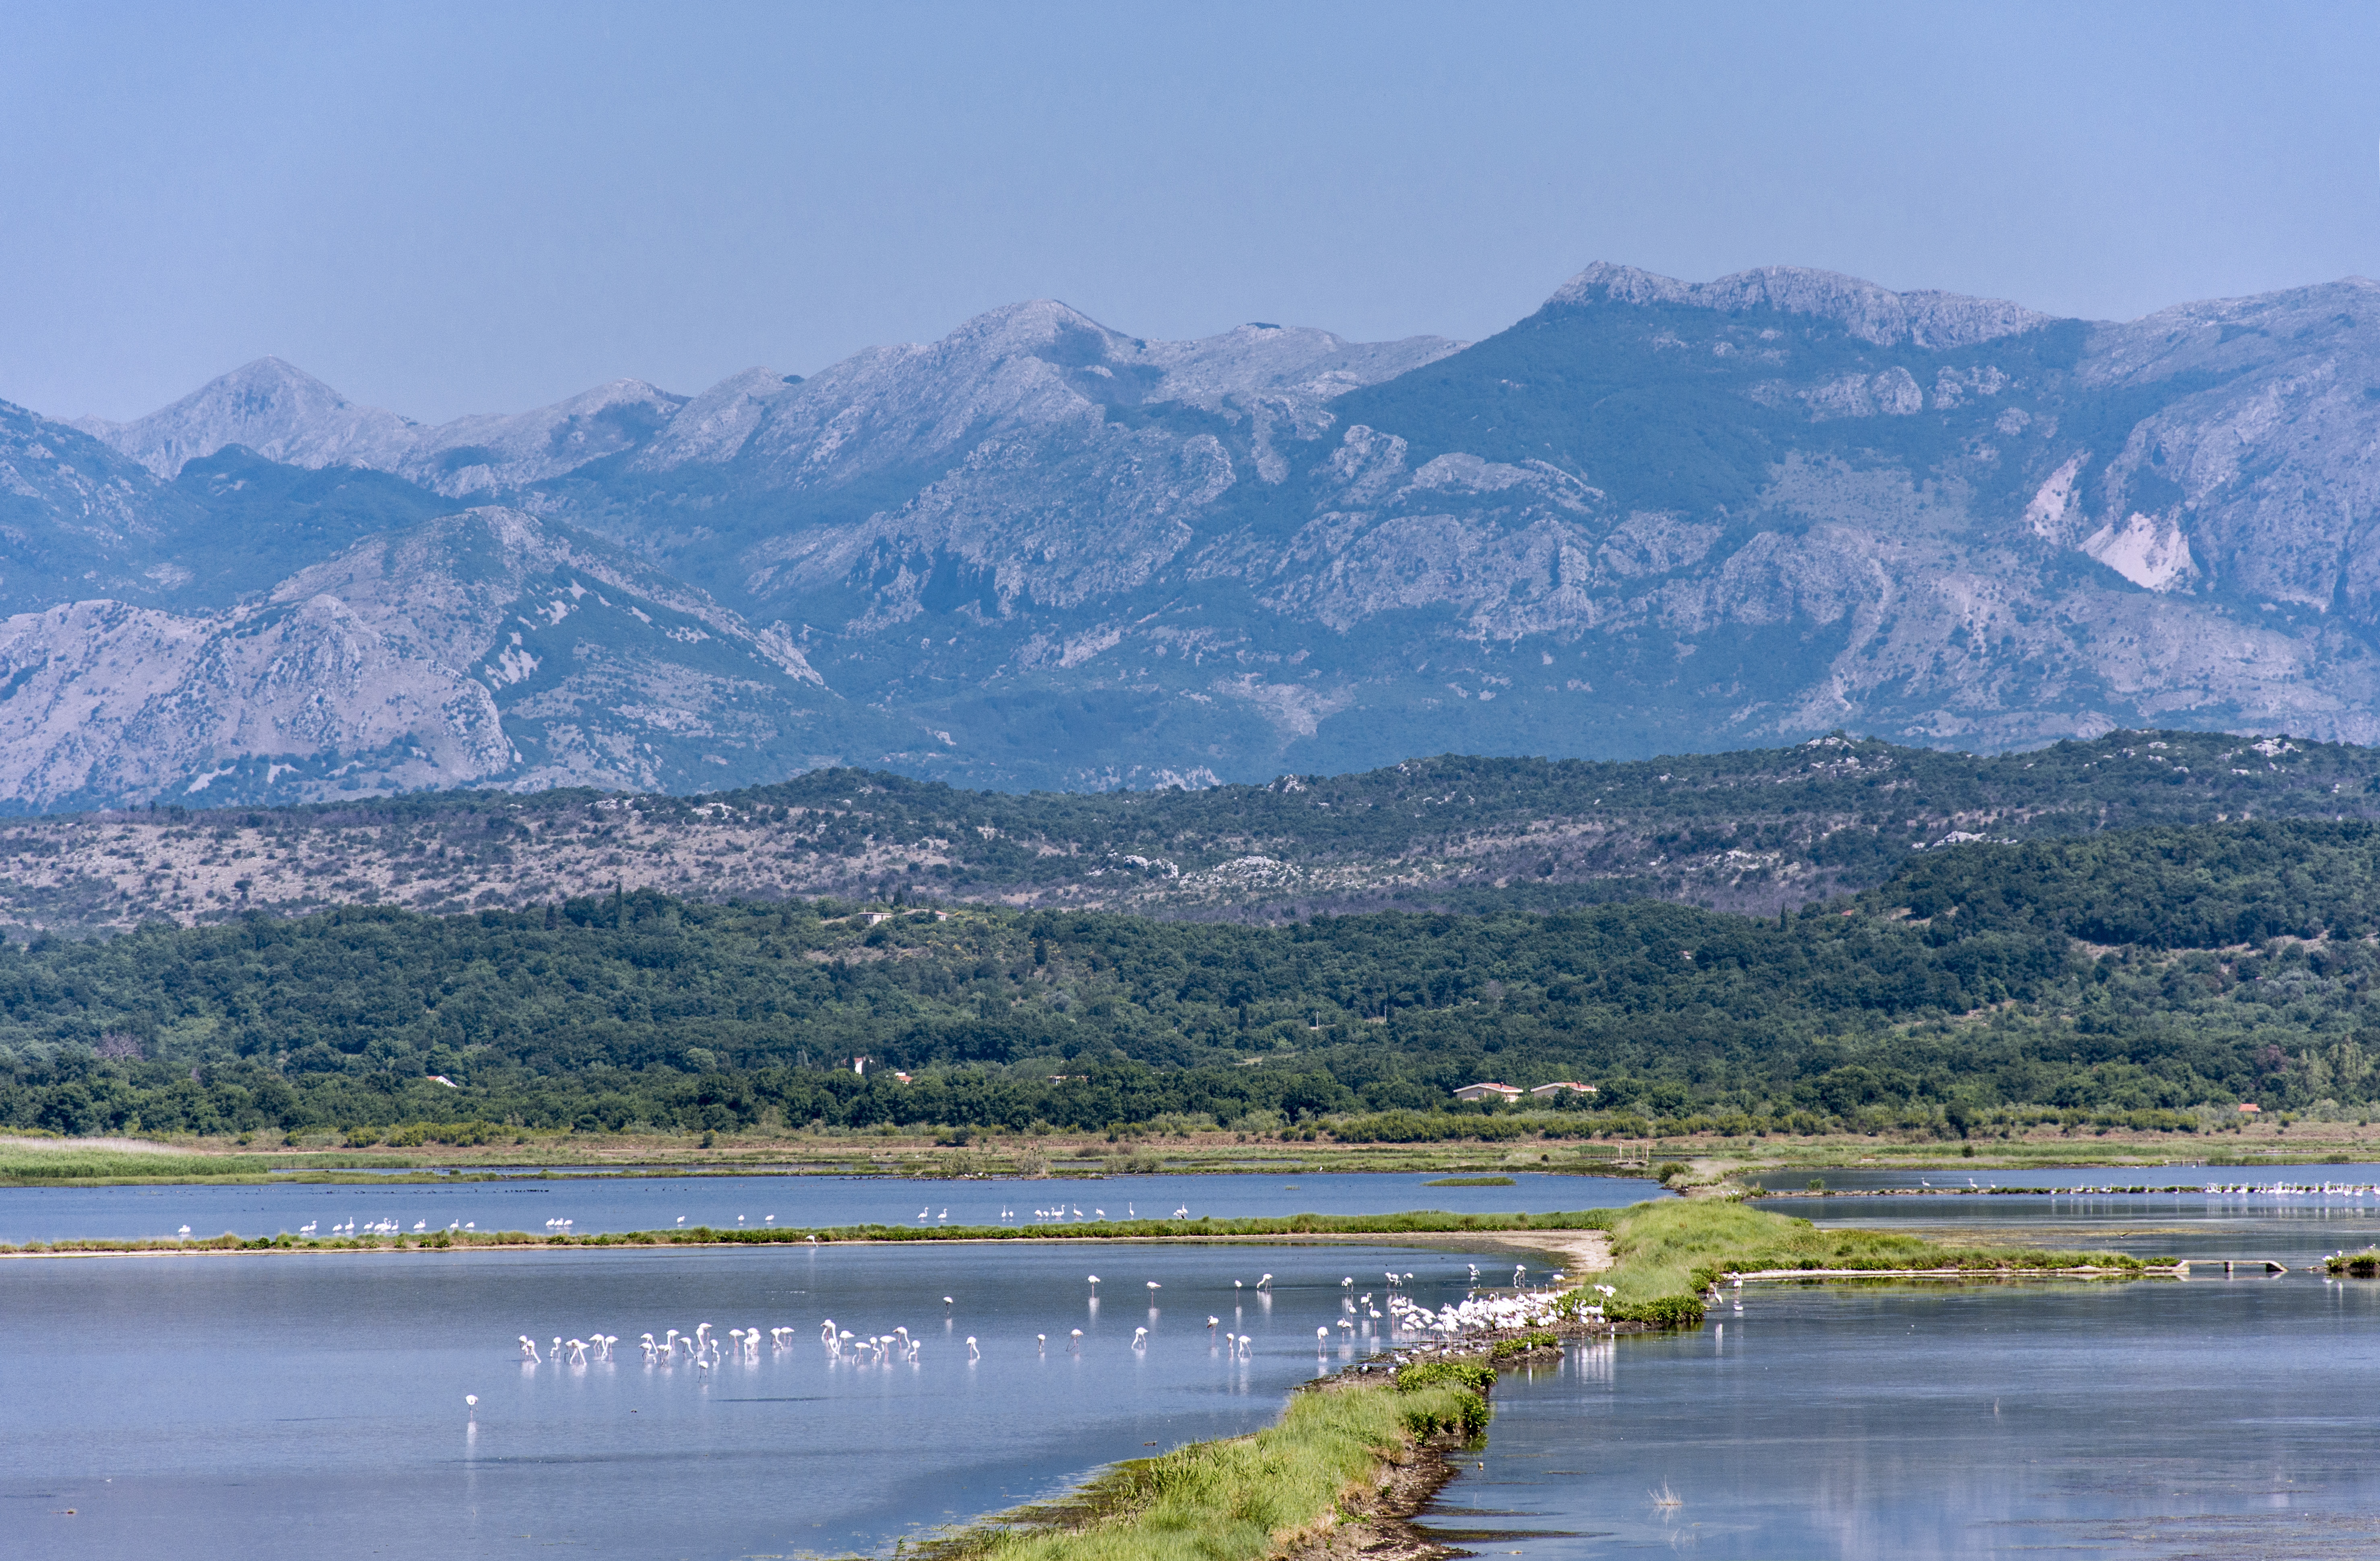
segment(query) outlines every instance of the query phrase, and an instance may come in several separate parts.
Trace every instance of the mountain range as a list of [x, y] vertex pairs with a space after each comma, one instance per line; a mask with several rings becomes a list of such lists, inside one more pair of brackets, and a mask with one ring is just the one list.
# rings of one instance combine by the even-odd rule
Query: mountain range
[[1791, 267], [1697, 284], [1597, 264], [1514, 326], [1481, 342], [1349, 343], [1325, 331], [1257, 323], [1191, 343], [1129, 337], [1049, 300], [992, 311], [933, 344], [869, 349], [808, 378], [753, 368], [690, 397], [625, 379], [538, 411], [421, 426], [267, 358], [133, 422], [61, 421], [0, 404], [0, 810], [318, 800], [443, 787], [714, 791], [848, 763], [974, 787], [1098, 791], [1359, 770], [1430, 751], [1618, 758], [1784, 743], [1842, 727], [1913, 744], [1996, 751], [2149, 726], [2370, 741], [2380, 732], [2379, 287], [2362, 278], [2101, 323]]

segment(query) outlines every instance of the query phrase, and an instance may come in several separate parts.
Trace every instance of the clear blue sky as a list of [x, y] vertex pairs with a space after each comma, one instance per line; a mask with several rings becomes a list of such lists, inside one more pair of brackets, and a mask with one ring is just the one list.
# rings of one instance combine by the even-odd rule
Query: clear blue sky
[[1252, 319], [1322, 325], [1354, 337], [1489, 334], [1525, 313], [1585, 262], [1609, 258], [1697, 280], [1767, 262], [1829, 266], [1901, 287], [1943, 287], [2094, 317], [2130, 317], [2172, 302], [2380, 272], [2380, 6], [2305, 5], [1184, 5], [48, 4], [10, 0], [0, 21], [0, 396], [54, 415], [135, 416], [252, 357], [278, 353], [362, 399], [425, 419], [527, 408], [625, 374], [688, 393], [752, 362], [805, 373], [868, 344], [933, 338], [978, 310], [1051, 295], [1135, 335], [1202, 335]]

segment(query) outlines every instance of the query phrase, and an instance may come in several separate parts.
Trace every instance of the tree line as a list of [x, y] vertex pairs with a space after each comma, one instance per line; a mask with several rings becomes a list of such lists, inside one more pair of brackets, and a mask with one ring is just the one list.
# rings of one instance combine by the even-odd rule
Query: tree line
[[2380, 1033], [2363, 995], [2374, 970], [2369, 888], [2380, 875], [2380, 830], [2363, 823], [2251, 823], [1926, 851], [1870, 895], [1757, 918], [1644, 901], [1537, 914], [1318, 916], [1277, 928], [953, 906], [888, 909], [829, 901], [705, 904], [648, 892], [444, 918], [367, 906], [89, 941], [12, 939], [0, 947], [0, 1123], [63, 1131], [246, 1131], [483, 1124], [601, 1131], [890, 1125], [1085, 1129], [1196, 1120], [1257, 1130], [1441, 1135], [1502, 1118], [1449, 1098], [1464, 1082], [1595, 1082], [1579, 1123], [1729, 1122], [1766, 1130], [1903, 1126], [1958, 1133], [2023, 1110], [2175, 1115], [2244, 1099], [2272, 1107], [2373, 1102]]

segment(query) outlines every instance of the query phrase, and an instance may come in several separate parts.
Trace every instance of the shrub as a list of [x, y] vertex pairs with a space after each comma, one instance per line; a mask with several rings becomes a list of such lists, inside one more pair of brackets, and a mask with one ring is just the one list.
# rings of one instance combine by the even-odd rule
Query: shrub
[[1503, 1360], [1519, 1355], [1542, 1349], [1558, 1348], [1560, 1341], [1558, 1335], [1550, 1332], [1533, 1332], [1515, 1338], [1497, 1342], [1490, 1349], [1490, 1360]]
[[1612, 1301], [1606, 1304], [1604, 1314], [1609, 1321], [1644, 1323], [1665, 1329], [1699, 1329], [1705, 1319], [1705, 1305], [1698, 1297], [1691, 1295], [1670, 1295], [1640, 1302]]
[[1492, 1368], [1476, 1362], [1442, 1360], [1433, 1360], [1407, 1364], [1397, 1371], [1394, 1381], [1399, 1392], [1412, 1393], [1443, 1384], [1455, 1384], [1474, 1393], [1484, 1394], [1492, 1389], [1496, 1374]]
[[1441, 1407], [1408, 1409], [1402, 1418], [1405, 1428], [1415, 1436], [1427, 1436], [1442, 1433], [1453, 1433], [1468, 1438], [1485, 1431], [1489, 1420], [1489, 1409], [1486, 1399], [1477, 1393], [1459, 1392]]

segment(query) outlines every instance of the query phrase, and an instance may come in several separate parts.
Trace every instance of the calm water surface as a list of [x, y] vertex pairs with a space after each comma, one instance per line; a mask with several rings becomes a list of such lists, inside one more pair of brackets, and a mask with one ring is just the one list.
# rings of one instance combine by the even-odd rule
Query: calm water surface
[[[1465, 1259], [1411, 1248], [1136, 1247], [1087, 1241], [1063, 1246], [52, 1260], [0, 1263], [12, 1345], [0, 1360], [0, 1555], [470, 1557], [565, 1549], [613, 1556], [712, 1558], [887, 1552], [899, 1538], [1058, 1491], [1110, 1460], [1268, 1423], [1293, 1384], [1379, 1341], [1341, 1329], [1343, 1276], [1378, 1298], [1392, 1267], [1432, 1305], [1463, 1290]], [[1776, 1201], [1820, 1221], [2289, 1264], [2287, 1275], [2095, 1286], [1753, 1287], [1695, 1335], [1618, 1340], [1502, 1384], [1491, 1434], [1427, 1520], [1473, 1552], [1551, 1558], [1664, 1550], [1728, 1557], [2338, 1556], [2380, 1549], [2380, 1285], [2328, 1282], [2319, 1257], [2380, 1238], [2380, 1200], [2346, 1193]], [[55, 1235], [204, 1228], [192, 1199], [248, 1231], [379, 1217], [532, 1229], [559, 1215], [581, 1231], [690, 1223], [836, 1224], [875, 1218], [978, 1223], [1056, 1204], [1138, 1213], [1580, 1207], [1633, 1201], [1645, 1185], [1547, 1177], [1507, 1189], [1423, 1189], [1421, 1177], [1240, 1177], [1013, 1184], [748, 1179], [46, 1191], [0, 1196], [0, 1214]], [[700, 1323], [795, 1329], [794, 1347], [702, 1372], [643, 1364], [636, 1335]], [[2069, 1189], [2121, 1181], [2369, 1184], [2380, 1166], [2059, 1174]], [[915, 1365], [832, 1363], [816, 1338], [825, 1317], [862, 1335], [905, 1325], [927, 1342]], [[515, 1336], [622, 1336], [615, 1361], [523, 1366]], [[1246, 1360], [1208, 1341], [1208, 1315], [1257, 1341]]]
[[[2380, 1210], [2114, 1199], [2041, 1221], [2038, 1200], [1841, 1200], [1827, 1221], [2208, 1255], [2270, 1256], [2293, 1269], [2286, 1275], [2084, 1286], [1747, 1287], [1741, 1311], [1722, 1305], [1697, 1335], [1626, 1339], [1570, 1354], [1559, 1367], [1503, 1379], [1488, 1441], [1427, 1520], [1472, 1550], [1544, 1558], [1671, 1552], [1755, 1561], [1806, 1557], [2332, 1556], [2380, 1552], [2380, 1283], [2331, 1283], [2317, 1269], [2322, 1253], [2380, 1238]], [[1793, 1200], [1775, 1206], [1806, 1215], [1815, 1205]]]
[[1814, 1179], [1835, 1190], [1999, 1188], [2058, 1189], [2094, 1189], [2107, 1186], [2296, 1188], [2326, 1184], [2368, 1188], [2380, 1183], [2380, 1163], [2340, 1163], [2289, 1165], [2221, 1165], [2097, 1166], [1973, 1170], [1962, 1168], [1908, 1169], [1877, 1167], [1774, 1170], [1745, 1177], [1750, 1184], [1770, 1191], [1799, 1191]]
[[461, 1183], [340, 1184], [279, 1183], [253, 1186], [0, 1189], [0, 1243], [69, 1238], [142, 1238], [171, 1235], [186, 1225], [200, 1238], [228, 1231], [249, 1237], [356, 1222], [358, 1227], [391, 1219], [406, 1229], [468, 1223], [482, 1230], [541, 1231], [549, 1220], [567, 1219], [576, 1234], [702, 1226], [813, 1227], [873, 1223], [916, 1226], [1075, 1223], [1098, 1217], [1166, 1217], [1185, 1207], [1193, 1216], [1247, 1217], [1306, 1213], [1374, 1213], [1428, 1208], [1466, 1213], [1544, 1212], [1619, 1206], [1662, 1194], [1652, 1183], [1630, 1178], [1522, 1174], [1512, 1187], [1430, 1187], [1420, 1175], [1122, 1176], [1094, 1179], [954, 1180], [832, 1177], [539, 1177]]
[[[1189, 1440], [1248, 1432], [1276, 1418], [1292, 1385], [1370, 1347], [1365, 1330], [1342, 1331], [1342, 1276], [1378, 1298], [1389, 1268], [1415, 1274], [1408, 1293], [1431, 1305], [1463, 1293], [1468, 1263], [1441, 1250], [1126, 1245], [1083, 1241], [1059, 1247], [790, 1247], [752, 1250], [262, 1255], [19, 1260], [0, 1264], [9, 1342], [0, 1368], [0, 1555], [68, 1558], [154, 1555], [192, 1561], [576, 1555], [650, 1558], [880, 1553], [922, 1530], [1054, 1493], [1099, 1465]], [[791, 1325], [794, 1348], [728, 1359], [717, 1371], [645, 1366], [637, 1335], [709, 1322], [717, 1331]], [[905, 1326], [926, 1342], [916, 1364], [833, 1363], [818, 1341], [825, 1318], [861, 1336]], [[619, 1335], [618, 1358], [580, 1366], [522, 1363], [516, 1335], [583, 1337]], [[1255, 1336], [1250, 1358], [1228, 1357], [1205, 1323]]]

